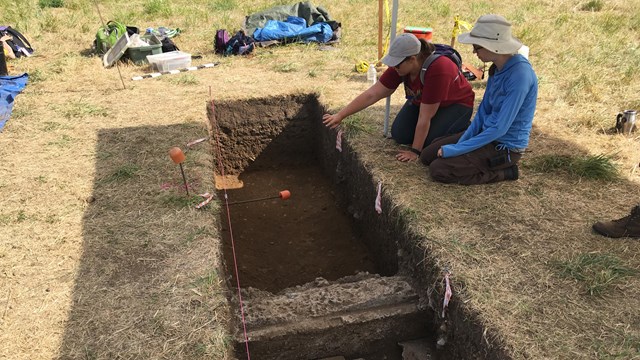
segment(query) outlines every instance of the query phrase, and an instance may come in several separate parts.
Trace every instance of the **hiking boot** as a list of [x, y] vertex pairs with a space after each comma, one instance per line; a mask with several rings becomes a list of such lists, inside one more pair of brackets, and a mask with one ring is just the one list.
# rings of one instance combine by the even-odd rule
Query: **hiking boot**
[[504, 180], [518, 180], [519, 176], [519, 170], [517, 165], [514, 165], [510, 167], [503, 170], [504, 172]]
[[597, 222], [592, 227], [594, 231], [606, 237], [617, 238], [627, 237], [636, 238], [640, 237], [640, 206], [635, 206], [629, 215], [619, 219], [605, 222]]

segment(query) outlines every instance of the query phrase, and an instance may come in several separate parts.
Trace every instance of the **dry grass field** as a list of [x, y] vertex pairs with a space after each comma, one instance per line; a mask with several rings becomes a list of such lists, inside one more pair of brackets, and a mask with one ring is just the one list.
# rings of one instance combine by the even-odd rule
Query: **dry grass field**
[[[0, 25], [11, 25], [28, 36], [37, 52], [32, 57], [9, 61], [10, 74], [29, 73], [29, 81], [0, 137], [0, 359], [230, 359], [228, 323], [234, 310], [227, 305], [220, 275], [217, 203], [196, 211], [197, 193], [214, 191], [212, 154], [206, 142], [188, 151], [185, 169], [193, 197], [184, 196], [179, 168], [168, 158], [168, 149], [208, 135], [205, 109], [209, 100], [236, 100], [297, 93], [318, 93], [326, 106], [337, 109], [368, 87], [364, 75], [354, 72], [354, 63], [377, 58], [377, 1], [351, 0], [317, 2], [342, 24], [342, 41], [332, 50], [322, 51], [315, 45], [291, 45], [257, 49], [253, 57], [220, 57], [212, 53], [212, 43], [216, 28], [238, 29], [246, 15], [287, 2], [226, 0], [102, 0], [97, 3], [104, 20], [114, 19], [140, 28], [164, 26], [183, 30], [174, 40], [181, 50], [203, 57], [192, 63], [220, 62], [216, 68], [133, 82], [130, 77], [150, 72], [146, 67], [123, 63], [118, 68], [105, 69], [90, 47], [101, 21], [95, 2], [86, 0], [1, 0]], [[593, 221], [622, 217], [640, 200], [640, 135], [622, 136], [611, 132], [618, 111], [640, 108], [640, 1], [632, 0], [405, 1], [400, 1], [398, 26], [432, 26], [436, 42], [449, 43], [454, 15], [471, 22], [484, 13], [500, 13], [513, 22], [515, 34], [530, 47], [530, 59], [541, 81], [530, 151], [522, 162], [520, 181], [473, 187], [434, 184], [421, 164], [394, 161], [395, 144], [381, 136], [385, 104], [381, 102], [348, 120], [349, 139], [390, 196], [402, 204], [402, 212], [425, 239], [424, 247], [436, 263], [453, 271], [454, 300], [478, 313], [490, 342], [497, 340], [514, 359], [640, 359], [640, 241], [631, 239], [610, 240], [590, 233]], [[480, 65], [468, 46], [458, 46], [465, 61]], [[392, 97], [393, 106], [401, 105], [404, 97], [401, 90]], [[475, 81], [477, 100], [483, 96], [483, 81]]]

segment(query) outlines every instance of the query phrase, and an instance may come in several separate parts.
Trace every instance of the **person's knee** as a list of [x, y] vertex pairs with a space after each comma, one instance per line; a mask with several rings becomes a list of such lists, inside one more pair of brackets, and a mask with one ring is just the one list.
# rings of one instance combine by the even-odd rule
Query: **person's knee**
[[391, 135], [394, 140], [399, 144], [411, 144], [413, 141], [413, 135], [408, 133], [411, 132], [401, 126], [394, 125], [391, 129]]
[[432, 179], [439, 182], [446, 183], [451, 183], [457, 180], [453, 177], [445, 160], [441, 158], [437, 158], [430, 163], [429, 168], [429, 172]]
[[437, 160], [437, 149], [433, 149], [433, 147], [429, 147], [424, 148], [420, 155], [420, 160], [423, 164], [429, 166], [436, 158]]

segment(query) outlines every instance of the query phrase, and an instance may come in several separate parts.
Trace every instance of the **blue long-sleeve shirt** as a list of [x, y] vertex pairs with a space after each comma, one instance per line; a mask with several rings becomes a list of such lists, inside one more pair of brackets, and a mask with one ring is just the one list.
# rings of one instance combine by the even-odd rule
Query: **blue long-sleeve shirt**
[[538, 87], [538, 83], [536, 75], [527, 59], [520, 55], [515, 55], [507, 61], [501, 70], [497, 71], [489, 78], [483, 99], [471, 124], [456, 144], [442, 146], [443, 158], [454, 157], [468, 153], [494, 141], [509, 149], [523, 149], [527, 147], [536, 105]]

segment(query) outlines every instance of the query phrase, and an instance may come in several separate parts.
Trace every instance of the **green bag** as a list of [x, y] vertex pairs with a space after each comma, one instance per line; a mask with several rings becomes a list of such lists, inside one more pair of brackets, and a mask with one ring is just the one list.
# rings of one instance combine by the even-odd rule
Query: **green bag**
[[109, 21], [106, 25], [106, 27], [101, 26], [98, 30], [96, 34], [95, 42], [94, 42], [96, 51], [101, 54], [106, 53], [116, 42], [120, 37], [127, 33], [127, 30], [125, 25], [116, 21]]

